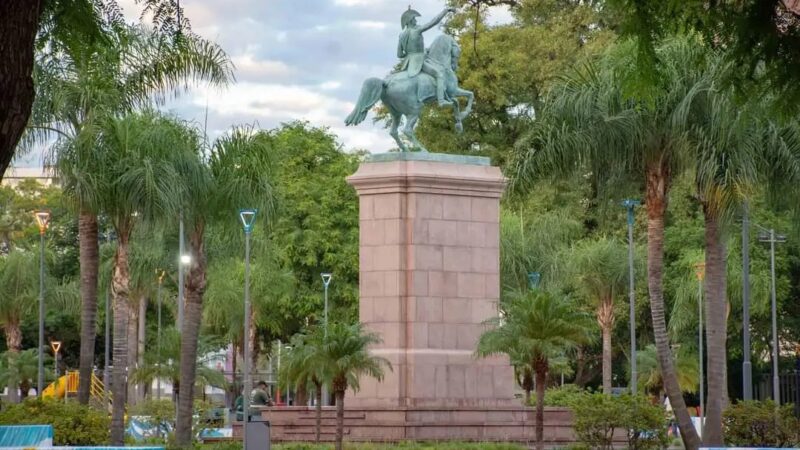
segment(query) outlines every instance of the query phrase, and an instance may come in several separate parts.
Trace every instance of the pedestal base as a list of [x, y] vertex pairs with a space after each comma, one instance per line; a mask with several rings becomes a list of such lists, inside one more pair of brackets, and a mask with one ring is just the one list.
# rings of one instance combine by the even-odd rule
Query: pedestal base
[[[386, 408], [374, 407], [346, 407], [344, 421], [344, 436], [346, 441], [355, 442], [441, 441], [520, 442], [532, 442], [535, 437], [535, 409], [519, 406], [486, 408], [470, 407], [437, 408], [411, 407]], [[272, 442], [310, 442], [315, 440], [315, 411], [313, 407], [277, 407], [262, 409], [262, 416], [270, 421]], [[544, 437], [546, 448], [566, 447], [576, 442], [572, 424], [572, 413], [566, 408], [546, 408], [544, 418]], [[324, 407], [322, 414], [321, 439], [326, 442], [334, 441], [335, 435], [335, 407]], [[240, 424], [234, 424], [234, 435], [240, 435]]]

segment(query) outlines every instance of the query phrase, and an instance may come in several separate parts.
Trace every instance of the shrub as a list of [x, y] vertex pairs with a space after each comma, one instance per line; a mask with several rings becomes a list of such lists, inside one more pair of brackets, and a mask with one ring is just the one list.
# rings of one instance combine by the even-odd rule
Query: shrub
[[[587, 395], [590, 391], [585, 390], [574, 384], [567, 384], [558, 387], [548, 388], [545, 393], [544, 402], [544, 406], [563, 407], [571, 407], [574, 402], [581, 397]], [[535, 405], [535, 398], [531, 398], [534, 405]]]
[[643, 397], [635, 397], [627, 395], [616, 397], [596, 393], [573, 397], [571, 408], [575, 417], [574, 428], [579, 441], [591, 448], [607, 450], [612, 448], [614, 435], [619, 430], [624, 430], [628, 444], [628, 448], [637, 450], [666, 448], [668, 444], [666, 432], [667, 422], [666, 412], [658, 406], [653, 405]]
[[769, 400], [765, 401], [742, 401], [727, 408], [723, 415], [723, 428], [727, 443], [733, 446], [744, 447], [789, 447], [800, 444], [800, 421], [793, 416], [792, 405], [784, 405], [777, 409], [774, 401]]
[[5, 410], [0, 413], [0, 424], [9, 425], [20, 425], [49, 424], [53, 426], [54, 432], [54, 445], [62, 446], [99, 445], [108, 443], [110, 439], [110, 419], [108, 414], [74, 402], [65, 403], [53, 400], [42, 400], [33, 398], [19, 404], [7, 406]]

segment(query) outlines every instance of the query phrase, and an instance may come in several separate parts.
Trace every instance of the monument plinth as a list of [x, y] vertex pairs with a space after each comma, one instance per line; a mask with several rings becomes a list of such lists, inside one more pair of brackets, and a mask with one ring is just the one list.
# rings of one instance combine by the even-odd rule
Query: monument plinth
[[393, 367], [381, 383], [365, 377], [358, 392], [348, 400], [348, 405], [393, 407], [500, 406], [513, 404], [514, 371], [504, 356], [478, 359], [473, 356], [486, 319], [496, 316], [500, 290], [499, 265], [499, 202], [506, 183], [499, 169], [490, 165], [488, 158], [425, 153], [389, 153], [371, 156], [347, 181], [358, 191], [360, 207], [360, 319], [366, 328], [381, 335], [383, 343], [371, 349], [373, 353], [387, 358]]

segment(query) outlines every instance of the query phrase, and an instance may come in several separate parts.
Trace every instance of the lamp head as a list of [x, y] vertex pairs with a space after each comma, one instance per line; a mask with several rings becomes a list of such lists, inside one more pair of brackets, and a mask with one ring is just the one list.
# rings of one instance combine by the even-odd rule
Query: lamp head
[[539, 272], [529, 272], [527, 276], [528, 276], [528, 280], [529, 288], [531, 289], [537, 289], [541, 280], [541, 273]]
[[329, 285], [332, 277], [332, 274], [330, 273], [322, 273], [320, 274], [324, 285], [326, 287]]
[[240, 209], [239, 214], [240, 220], [243, 226], [244, 230], [247, 234], [251, 233], [254, 225], [258, 209]]
[[50, 219], [50, 212], [45, 210], [35, 212], [35, 216], [40, 232], [40, 234], [44, 234], [48, 227]]

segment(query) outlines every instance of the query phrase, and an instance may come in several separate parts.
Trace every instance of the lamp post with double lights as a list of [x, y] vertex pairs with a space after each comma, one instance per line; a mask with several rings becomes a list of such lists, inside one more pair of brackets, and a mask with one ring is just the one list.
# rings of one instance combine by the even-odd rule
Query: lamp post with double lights
[[163, 279], [165, 275], [165, 271], [162, 270], [158, 276], [157, 295], [157, 365], [158, 369], [157, 382], [157, 399], [161, 400], [161, 354], [162, 342], [161, 338], [162, 320], [162, 289]]
[[635, 311], [634, 261], [634, 242], [633, 237], [634, 213], [634, 208], [640, 205], [640, 201], [632, 199], [627, 199], [622, 202], [627, 211], [628, 250], [629, 276], [629, 315], [630, 337], [630, 374], [631, 372], [630, 386], [631, 394], [636, 396], [638, 380], [636, 338]]
[[38, 355], [37, 393], [41, 399], [44, 386], [44, 332], [45, 310], [44, 294], [45, 258], [45, 234], [49, 224], [51, 214], [47, 211], [37, 211], [35, 216], [40, 233], [40, 281], [39, 304], [39, 327], [38, 346], [39, 350]]
[[777, 326], [776, 282], [775, 267], [775, 243], [786, 243], [786, 235], [776, 234], [774, 229], [766, 229], [756, 224], [755, 225], [763, 231], [759, 233], [758, 238], [760, 242], [766, 242], [770, 244], [770, 261], [771, 283], [771, 308], [772, 336], [773, 382], [773, 400], [777, 406], [780, 406], [779, 359], [779, 342]]
[[242, 224], [245, 235], [245, 269], [244, 292], [244, 362], [243, 385], [243, 448], [247, 449], [247, 426], [249, 421], [250, 405], [250, 394], [252, 383], [250, 371], [251, 358], [250, 355], [250, 340], [249, 336], [250, 324], [250, 312], [251, 308], [249, 295], [250, 273], [250, 240], [257, 213], [257, 209], [243, 209], [239, 211], [239, 217]]

